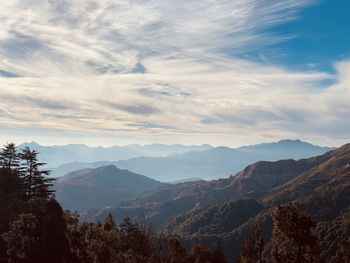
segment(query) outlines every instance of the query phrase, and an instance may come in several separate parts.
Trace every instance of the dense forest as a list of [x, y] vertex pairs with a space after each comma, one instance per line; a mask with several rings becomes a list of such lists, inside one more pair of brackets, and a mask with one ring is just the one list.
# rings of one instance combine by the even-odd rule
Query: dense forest
[[[232, 246], [231, 250], [241, 250], [237, 262], [243, 263], [282, 262], [323, 262], [320, 251], [320, 241], [316, 232], [317, 222], [309, 215], [295, 202], [275, 206], [272, 210], [272, 240], [267, 240], [263, 232], [261, 222], [257, 222], [250, 227], [242, 246], [236, 247], [234, 243], [230, 244], [223, 244], [224, 240], [216, 240], [211, 247], [200, 243], [191, 244], [191, 249], [183, 241], [181, 235], [177, 236], [153, 229], [144, 219], [133, 221], [127, 217], [117, 224], [110, 213], [103, 222], [93, 223], [82, 222], [77, 214], [68, 211], [64, 211], [55, 199], [55, 195], [52, 189], [53, 180], [47, 176], [50, 172], [44, 169], [45, 164], [38, 161], [38, 152], [27, 147], [19, 151], [14, 144], [10, 143], [5, 145], [0, 154], [0, 258], [2, 262], [76, 262], [107, 263], [111, 262], [130, 263], [159, 263], [163, 262], [196, 263], [221, 263], [228, 262], [224, 254], [223, 246], [227, 247]], [[350, 239], [345, 239], [337, 244], [336, 252], [334, 262], [350, 262]], [[239, 212], [238, 205], [234, 204], [225, 208]], [[256, 204], [256, 210], [260, 210], [260, 206], [252, 201], [243, 201], [243, 204]], [[210, 226], [216, 230], [219, 226]], [[210, 219], [209, 214], [204, 214]]]

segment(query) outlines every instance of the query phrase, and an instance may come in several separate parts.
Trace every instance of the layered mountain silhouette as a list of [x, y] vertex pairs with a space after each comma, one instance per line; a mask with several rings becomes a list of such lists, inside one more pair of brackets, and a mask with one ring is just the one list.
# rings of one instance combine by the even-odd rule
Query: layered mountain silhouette
[[140, 193], [157, 187], [161, 186], [161, 183], [147, 177], [124, 170], [119, 169], [114, 166], [105, 166], [94, 169], [85, 169], [69, 173], [63, 177], [59, 178], [55, 183], [56, 197], [57, 199], [65, 209], [81, 212], [91, 208], [102, 208], [111, 205], [116, 202], [131, 198]]
[[[198, 181], [172, 185], [164, 185], [151, 191], [140, 194], [138, 197], [123, 204], [119, 204], [116, 208], [119, 212], [114, 214], [122, 219], [126, 212], [130, 215], [137, 215], [141, 210], [145, 215], [149, 215], [148, 219], [153, 224], [160, 226], [166, 223], [168, 219], [180, 212], [216, 204], [240, 198], [261, 198], [269, 191], [288, 182], [304, 172], [309, 170], [323, 162], [327, 158], [328, 154], [325, 155], [296, 161], [292, 159], [273, 162], [261, 161], [248, 166], [236, 174], [227, 178], [223, 179], [208, 181]], [[101, 218], [106, 214], [100, 213]]]
[[335, 255], [337, 241], [345, 239], [350, 235], [350, 143], [337, 149], [315, 157], [298, 160], [284, 160], [273, 162], [261, 161], [248, 166], [234, 176], [221, 180], [191, 182], [173, 185], [165, 185], [142, 194], [131, 200], [122, 202], [109, 208], [85, 215], [84, 220], [97, 221], [105, 217], [109, 212], [119, 219], [126, 215], [136, 218], [143, 214], [147, 221], [166, 230], [166, 232], [180, 235], [188, 245], [197, 242], [202, 242], [210, 246], [219, 240], [223, 241], [225, 251], [231, 260], [235, 260], [243, 244], [244, 239], [255, 223], [261, 224], [267, 243], [266, 250], [270, 249], [269, 240], [271, 236], [272, 222], [271, 214], [276, 205], [292, 202], [298, 202], [303, 210], [312, 215], [318, 222], [317, 233], [320, 239], [323, 260], [330, 263], [331, 257]]
[[171, 155], [166, 157], [149, 157], [145, 156], [112, 162], [95, 162], [91, 163], [83, 162], [74, 162], [62, 165], [53, 169], [53, 176], [62, 176], [67, 173], [76, 170], [86, 168], [94, 168], [105, 165], [114, 165], [123, 169], [127, 169], [136, 173], [142, 174], [157, 180], [165, 182], [169, 182], [194, 178], [199, 178], [209, 180], [225, 177], [237, 172], [246, 166], [259, 160], [274, 161], [282, 159], [300, 159], [323, 154], [333, 148], [321, 147], [297, 140], [283, 140], [275, 143], [268, 143], [237, 148], [220, 147], [205, 149], [205, 145], [195, 151], [191, 150], [184, 153]]
[[[18, 146], [19, 149], [26, 147], [26, 146], [37, 151], [41, 154], [42, 161], [48, 164], [48, 167], [55, 167], [66, 163], [77, 162], [89, 162], [112, 161], [125, 160], [142, 156], [149, 156], [156, 157], [165, 156], [184, 153], [190, 151], [199, 151], [213, 148], [210, 145], [188, 146], [178, 144], [172, 145], [157, 144], [143, 145], [130, 145], [124, 146], [102, 147], [92, 147], [82, 144], [71, 144], [60, 146], [43, 146], [35, 142], [31, 142], [29, 143], [24, 143]], [[89, 167], [80, 167], [77, 169], [88, 168], [96, 168], [96, 166]], [[73, 169], [66, 172], [74, 171]]]

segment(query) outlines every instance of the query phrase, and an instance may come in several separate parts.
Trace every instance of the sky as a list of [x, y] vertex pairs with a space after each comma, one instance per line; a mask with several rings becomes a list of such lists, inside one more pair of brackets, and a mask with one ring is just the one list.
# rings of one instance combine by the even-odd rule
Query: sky
[[7, 0], [0, 8], [0, 142], [36, 141], [43, 144], [85, 143], [91, 145], [123, 145], [132, 143], [203, 144], [238, 146], [289, 138], [300, 139], [321, 145], [337, 146], [350, 142], [350, 15], [350, 1], [342, 0], [95, 0]]

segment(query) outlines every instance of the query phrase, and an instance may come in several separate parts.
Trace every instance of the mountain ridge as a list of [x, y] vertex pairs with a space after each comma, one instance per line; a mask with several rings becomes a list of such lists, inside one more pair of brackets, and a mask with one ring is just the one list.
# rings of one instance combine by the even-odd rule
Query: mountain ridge
[[102, 208], [110, 205], [119, 200], [120, 201], [131, 198], [137, 194], [147, 190], [161, 186], [161, 183], [145, 176], [141, 175], [110, 165], [111, 166], [104, 166], [94, 169], [84, 169], [72, 172], [58, 179], [55, 183], [54, 187], [56, 191], [56, 197], [57, 199], [65, 209], [68, 209], [81, 212], [91, 208]]
[[[112, 162], [82, 163], [81, 162], [69, 163], [52, 169], [54, 176], [61, 176], [70, 171], [85, 168], [95, 168], [102, 164], [103, 165], [113, 164], [120, 168], [127, 169], [137, 173], [142, 174], [160, 181], [168, 182], [180, 180], [185, 180], [189, 178], [199, 178], [208, 180], [226, 177], [239, 171], [249, 164], [262, 160], [271, 161], [275, 161], [281, 159], [300, 159], [323, 154], [333, 148], [326, 147], [320, 147], [298, 140], [295, 147], [286, 146], [284, 141], [269, 144], [265, 144], [261, 150], [261, 146], [248, 146], [242, 150], [226, 147], [217, 147], [206, 150], [198, 151], [190, 151], [180, 154], [172, 155], [165, 157], [149, 157], [141, 156], [129, 159]], [[288, 144], [294, 145], [291, 139]], [[281, 142], [284, 146], [280, 146]]]
[[198, 145], [190, 145], [190, 146], [178, 144], [171, 145], [161, 144], [137, 145], [115, 146], [106, 147], [98, 146], [90, 146], [83, 144], [71, 144], [63, 145], [43, 146], [33, 141], [20, 144], [18, 148], [23, 148], [27, 146], [41, 153], [42, 161], [48, 164], [48, 166], [52, 168], [60, 165], [74, 161], [87, 162], [125, 160], [142, 156], [151, 156], [155, 157], [166, 156], [186, 152], [192, 150], [200, 151], [212, 148], [212, 146], [208, 144]]
[[[211, 245], [220, 239], [224, 244], [223, 248], [228, 258], [233, 260], [237, 258], [247, 235], [256, 224], [260, 225], [264, 234], [266, 243], [264, 255], [268, 263], [271, 247], [270, 240], [272, 232], [272, 214], [276, 205], [285, 204], [291, 202], [296, 202], [300, 204], [301, 209], [312, 216], [317, 222], [316, 233], [320, 241], [320, 255], [323, 261], [321, 262], [334, 262], [334, 258], [337, 248], [338, 242], [349, 239], [350, 233], [350, 144], [347, 144], [322, 156], [305, 159], [308, 163], [313, 164], [310, 168], [298, 174], [289, 181], [267, 191], [262, 195], [261, 202], [265, 208], [262, 211], [256, 210], [256, 214], [238, 227], [234, 226], [222, 233], [213, 230], [218, 226], [224, 223], [219, 221], [216, 225], [207, 228], [203, 225], [198, 225], [198, 217], [209, 212], [211, 208], [217, 211], [222, 210], [225, 205], [240, 201], [228, 201], [224, 204], [217, 204], [211, 207], [184, 212], [177, 215], [170, 220], [166, 227], [168, 233], [177, 234], [181, 235], [185, 240], [188, 245], [197, 242], [202, 242], [207, 245]], [[219, 216], [228, 222], [236, 219], [231, 215], [232, 211], [229, 210]], [[239, 211], [241, 215], [249, 212], [249, 207], [242, 206]], [[200, 231], [203, 226], [206, 231]], [[232, 247], [237, 248], [232, 251]]]
[[[120, 216], [127, 211], [136, 215], [141, 210], [153, 225], [162, 225], [173, 216], [179, 213], [208, 206], [217, 204], [228, 201], [243, 198], [253, 198], [258, 199], [274, 192], [278, 187], [286, 184], [296, 178], [300, 175], [313, 169], [324, 163], [332, 158], [333, 151], [320, 156], [312, 157], [307, 159], [293, 160], [282, 160], [273, 162], [261, 161], [250, 165], [233, 176], [227, 178], [209, 181], [203, 181], [191, 182], [174, 185], [165, 185], [141, 194], [134, 199], [114, 205], [108, 212], [110, 212], [114, 209], [118, 210], [119, 215], [115, 213], [117, 217]], [[95, 218], [102, 218], [107, 210], [99, 213]], [[284, 187], [280, 191], [284, 192]]]

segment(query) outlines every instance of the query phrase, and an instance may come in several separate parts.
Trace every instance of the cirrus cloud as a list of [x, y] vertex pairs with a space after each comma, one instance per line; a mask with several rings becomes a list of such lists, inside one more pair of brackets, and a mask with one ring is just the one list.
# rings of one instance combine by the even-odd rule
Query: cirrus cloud
[[[347, 129], [350, 125], [344, 116], [350, 113], [347, 104], [349, 100], [349, 61], [335, 63], [337, 74], [315, 71], [296, 71], [263, 61], [258, 62], [242, 59], [242, 55], [282, 41], [286, 41], [293, 36], [268, 34], [270, 28], [297, 18], [299, 10], [315, 2], [308, 0], [260, 0], [195, 0], [191, 1], [129, 0], [59, 0], [10, 0], [0, 7], [0, 20], [3, 27], [0, 36], [0, 95], [1, 105], [0, 124], [4, 127], [20, 129], [57, 130], [56, 136], [65, 133], [78, 133], [89, 134], [89, 138], [102, 133], [111, 138], [127, 136], [132, 139], [144, 141], [199, 143], [205, 142], [230, 145], [255, 142], [268, 139], [296, 137], [322, 143], [340, 144], [348, 140]], [[330, 81], [335, 84], [323, 85]]]

